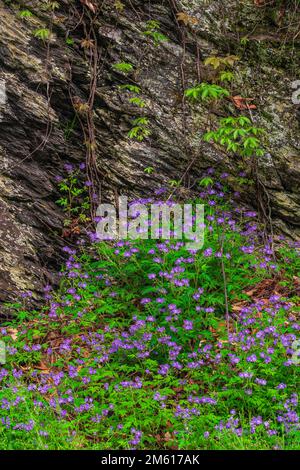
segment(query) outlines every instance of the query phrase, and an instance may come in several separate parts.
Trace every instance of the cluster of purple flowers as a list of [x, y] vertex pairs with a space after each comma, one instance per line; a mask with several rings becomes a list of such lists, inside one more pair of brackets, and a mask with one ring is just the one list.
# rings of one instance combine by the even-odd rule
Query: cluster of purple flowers
[[[229, 335], [224, 326], [224, 308], [214, 291], [216, 283], [215, 273], [221, 266], [221, 260], [231, 266], [235, 257], [228, 242], [224, 248], [216, 243], [221, 230], [237, 233], [244, 244], [236, 250], [241, 260], [249, 260], [250, 270], [276, 270], [270, 241], [263, 245], [254, 220], [256, 214], [246, 208], [218, 208], [219, 202], [224, 199], [226, 189], [218, 182], [201, 191], [201, 196], [211, 208], [207, 218], [208, 244], [201, 253], [187, 252], [182, 241], [170, 240], [140, 245], [132, 241], [119, 241], [106, 247], [107, 252], [99, 256], [97, 249], [87, 264], [85, 256], [80, 258], [80, 248], [63, 247], [68, 258], [61, 276], [65, 287], [62, 295], [58, 295], [47, 285], [44, 290], [47, 307], [38, 319], [50, 329], [44, 342], [34, 337], [30, 328], [36, 330], [36, 323], [18, 332], [18, 343], [14, 343], [6, 327], [0, 331], [7, 344], [8, 364], [0, 368], [0, 380], [4, 394], [0, 399], [1, 422], [4, 427], [19, 432], [38, 432], [41, 438], [49, 436], [39, 415], [49, 412], [55, 415], [59, 426], [81, 427], [89, 435], [105, 434], [123, 439], [130, 448], [138, 448], [146, 438], [141, 417], [153, 408], [163, 423], [171, 414], [175, 430], [209, 439], [217, 433], [230, 432], [239, 437], [264, 432], [269, 436], [275, 436], [283, 429], [287, 434], [299, 429], [298, 403], [293, 386], [292, 375], [286, 372], [295, 367], [292, 359], [299, 326], [295, 318], [292, 303], [276, 294], [244, 304], [229, 316]], [[265, 414], [259, 409], [241, 419], [242, 410], [223, 411], [233, 400], [251, 408], [262, 401], [267, 410]], [[24, 397], [20, 392], [21, 387], [26, 393], [26, 406], [34, 408], [37, 418], [16, 420], [15, 415], [7, 416], [12, 408], [24, 413]], [[214, 419], [208, 419], [213, 425], [199, 433], [198, 424], [208, 412]], [[30, 367], [23, 367], [24, 358], [30, 358]], [[30, 301], [32, 294], [26, 293], [23, 301]], [[74, 171], [73, 166], [67, 166], [66, 172]], [[136, 413], [141, 422], [133, 422]], [[154, 200], [148, 197], [144, 202], [150, 203]], [[228, 175], [223, 174], [221, 178], [224, 182]], [[244, 221], [240, 228], [239, 219]]]

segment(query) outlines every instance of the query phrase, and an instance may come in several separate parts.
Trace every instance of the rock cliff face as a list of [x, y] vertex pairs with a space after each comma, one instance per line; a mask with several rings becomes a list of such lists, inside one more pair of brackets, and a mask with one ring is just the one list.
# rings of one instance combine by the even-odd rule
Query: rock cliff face
[[[215, 146], [203, 142], [200, 137], [208, 127], [213, 127], [219, 117], [241, 113], [230, 99], [214, 105], [200, 104], [191, 107], [183, 98], [183, 90], [200, 81], [215, 81], [217, 71], [203, 63], [207, 57], [235, 55], [241, 57], [234, 65], [235, 80], [229, 85], [231, 95], [252, 98], [256, 108], [250, 111], [255, 124], [267, 130], [266, 155], [258, 160], [259, 177], [268, 194], [274, 227], [295, 237], [300, 235], [300, 177], [299, 108], [295, 81], [300, 79], [299, 48], [300, 35], [299, 31], [300, 5], [296, 0], [271, 2], [203, 0], [175, 1], [112, 0], [9, 1], [0, 1], [0, 157], [1, 161], [0, 192], [1, 219], [0, 226], [0, 301], [7, 301], [23, 290], [33, 290], [38, 297], [42, 284], [52, 280], [62, 260], [61, 256], [63, 215], [55, 202], [59, 198], [55, 176], [63, 174], [65, 162], [80, 163], [92, 158], [96, 160], [98, 176], [102, 183], [102, 198], [108, 198], [117, 193], [146, 194], [171, 180], [181, 181], [184, 186], [192, 187], [207, 168], [214, 166], [233, 175], [239, 171], [239, 161]], [[128, 138], [132, 120], [139, 116], [148, 117], [151, 135], [140, 142]], [[130, 84], [140, 87], [139, 97], [146, 103], [142, 109], [130, 102], [131, 94], [118, 85]], [[93, 110], [81, 119], [78, 103], [89, 103]], [[250, 186], [245, 196], [248, 203], [256, 205], [255, 188]], [[126, 73], [111, 66], [123, 62], [133, 65], [132, 71]], [[144, 32], [149, 31], [149, 20], [158, 22], [150, 27], [159, 34], [154, 37]], [[92, 133], [93, 141], [85, 144], [87, 129]], [[151, 175], [144, 172], [147, 167], [153, 167]]]

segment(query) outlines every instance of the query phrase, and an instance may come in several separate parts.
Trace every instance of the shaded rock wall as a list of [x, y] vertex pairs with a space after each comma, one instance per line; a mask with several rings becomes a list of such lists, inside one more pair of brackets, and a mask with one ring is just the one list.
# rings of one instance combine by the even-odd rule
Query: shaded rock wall
[[[92, 2], [97, 8], [97, 14], [77, 0], [60, 0], [52, 11], [50, 1], [0, 1], [0, 83], [5, 82], [7, 102], [0, 102], [0, 158], [1, 162], [0, 193], [1, 218], [0, 223], [0, 301], [12, 299], [18, 292], [30, 289], [38, 295], [44, 282], [53, 281], [61, 260], [63, 214], [54, 202], [59, 198], [54, 176], [62, 173], [65, 162], [84, 162], [86, 157], [83, 133], [78, 121], [67, 133], [75, 115], [70, 96], [79, 98], [83, 103], [89, 99], [91, 71], [89, 50], [81, 44], [87, 33], [79, 20], [83, 18], [87, 28], [92, 22], [96, 37], [99, 60], [93, 115], [95, 129], [97, 166], [102, 179], [102, 196], [108, 198], [117, 193], [146, 194], [172, 180], [180, 180], [185, 187], [193, 187], [203, 172], [210, 166], [236, 174], [239, 170], [239, 161], [218, 148], [202, 142], [201, 134], [220, 117], [239, 113], [230, 100], [211, 106], [200, 104], [192, 107], [183, 100], [183, 90], [197, 82], [215, 80], [215, 71], [203, 65], [206, 57], [213, 56], [239, 55], [241, 59], [234, 67], [235, 79], [231, 87], [231, 94], [254, 98], [257, 109], [252, 111], [253, 122], [267, 130], [266, 154], [258, 163], [260, 177], [268, 191], [274, 224], [281, 231], [298, 236], [300, 231], [299, 161], [300, 157], [299, 128], [299, 105], [292, 102], [292, 83], [300, 77], [299, 50], [299, 9], [294, 2], [274, 2], [274, 7], [255, 8], [254, 2], [207, 0], [179, 1], [172, 0], [152, 1], [132, 0]], [[151, 135], [141, 143], [127, 138], [132, 119], [141, 115], [148, 117]], [[139, 96], [147, 105], [141, 110], [129, 102], [130, 94], [120, 90], [118, 86], [127, 83], [138, 85], [141, 91]], [[160, 21], [160, 32], [170, 39], [157, 44], [144, 34], [147, 20]], [[133, 72], [127, 75], [111, 68], [117, 62], [128, 62], [134, 66]], [[52, 31], [48, 41], [35, 37], [36, 31], [45, 28]], [[244, 200], [256, 206], [255, 189], [249, 187]], [[177, 12], [185, 12], [192, 21], [187, 24], [177, 19]], [[19, 12], [26, 8], [34, 14], [28, 18], [20, 18]], [[147, 174], [143, 170], [151, 166], [154, 172]]]

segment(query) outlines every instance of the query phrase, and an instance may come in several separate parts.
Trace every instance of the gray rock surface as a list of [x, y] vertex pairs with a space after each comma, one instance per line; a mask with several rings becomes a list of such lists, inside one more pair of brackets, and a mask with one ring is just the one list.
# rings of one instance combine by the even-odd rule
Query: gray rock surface
[[[93, 117], [97, 146], [95, 150], [98, 170], [103, 180], [102, 197], [109, 198], [116, 193], [147, 194], [172, 180], [181, 180], [186, 187], [193, 185], [205, 170], [212, 166], [236, 175], [240, 162], [217, 147], [202, 142], [201, 135], [222, 116], [240, 113], [230, 100], [210, 106], [202, 104], [191, 106], [182, 99], [184, 89], [198, 82], [213, 80], [215, 71], [203, 64], [208, 56], [238, 55], [240, 59], [234, 67], [235, 79], [231, 86], [231, 94], [253, 98], [257, 108], [251, 112], [255, 124], [267, 130], [266, 154], [258, 163], [260, 177], [268, 191], [275, 228], [296, 237], [300, 234], [300, 181], [299, 104], [292, 102], [293, 82], [300, 78], [299, 49], [299, 11], [289, 7], [289, 2], [282, 2], [286, 8], [256, 7], [253, 1], [214, 0], [164, 1], [132, 0], [93, 2], [98, 8], [96, 17], [88, 6], [84, 8], [81, 1], [60, 0], [56, 5], [48, 1], [0, 1], [0, 83], [5, 83], [6, 95], [0, 102], [0, 156], [1, 164], [0, 187], [0, 301], [12, 300], [20, 291], [32, 290], [38, 298], [43, 284], [54, 281], [61, 260], [63, 214], [55, 202], [59, 198], [55, 176], [62, 173], [65, 162], [79, 163], [85, 161], [86, 153], [82, 131], [78, 123], [69, 135], [66, 131], [75, 114], [70, 97], [78, 96], [83, 103], [89, 99], [91, 72], [88, 49], [81, 46], [86, 34], [78, 19], [82, 14], [86, 25], [93, 24], [98, 46], [99, 58]], [[141, 143], [127, 137], [132, 120], [141, 115], [148, 117], [151, 135]], [[144, 34], [147, 20], [160, 21], [160, 31], [170, 39], [156, 44]], [[139, 96], [147, 105], [141, 110], [129, 102], [130, 95], [117, 87], [127, 83], [138, 85], [141, 91]], [[133, 64], [134, 71], [127, 75], [112, 68], [119, 61]], [[44, 41], [34, 36], [36, 31], [43, 28], [51, 30], [49, 40]], [[244, 200], [256, 206], [255, 188], [248, 188]], [[175, 18], [177, 12], [185, 12], [193, 22], [187, 25]], [[19, 12], [26, 8], [34, 14], [28, 18], [20, 18]], [[154, 172], [146, 174], [144, 169], [151, 166]], [[73, 38], [73, 44], [66, 44], [66, 37]]]

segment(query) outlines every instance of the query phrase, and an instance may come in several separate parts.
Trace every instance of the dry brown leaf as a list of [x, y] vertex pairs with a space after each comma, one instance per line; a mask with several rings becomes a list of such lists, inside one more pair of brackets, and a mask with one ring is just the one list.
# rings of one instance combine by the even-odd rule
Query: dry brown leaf
[[40, 364], [34, 367], [39, 370], [40, 370], [42, 374], [50, 374], [51, 370], [49, 368], [45, 363], [41, 362], [40, 363]]
[[93, 40], [86, 38], [82, 40], [81, 43], [80, 42], [82, 48], [86, 48], [87, 49], [92, 48], [96, 45], [95, 44], [94, 40]]
[[253, 104], [250, 104], [248, 103], [254, 100], [254, 98], [245, 98], [238, 95], [231, 97], [231, 98], [234, 104], [237, 108], [242, 110], [245, 109], [257, 109], [257, 106]]
[[191, 25], [189, 26], [194, 26], [198, 24], [199, 22], [200, 21], [196, 18], [187, 14], [188, 13], [183, 12], [179, 12], [176, 16], [177, 16], [177, 20], [183, 22], [186, 26]]
[[8, 333], [14, 341], [17, 339], [18, 335], [18, 330], [16, 329], [11, 328], [7, 330]]

